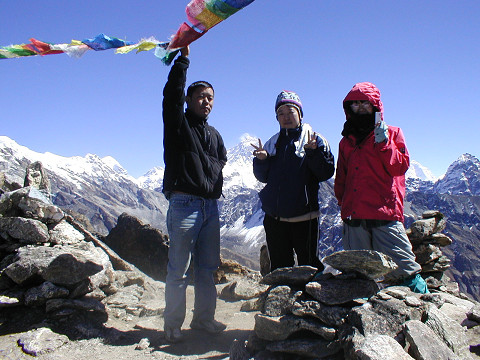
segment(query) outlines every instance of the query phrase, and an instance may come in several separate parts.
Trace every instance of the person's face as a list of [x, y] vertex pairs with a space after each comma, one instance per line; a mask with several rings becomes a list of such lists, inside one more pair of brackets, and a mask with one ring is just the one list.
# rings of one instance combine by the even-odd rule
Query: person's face
[[214, 101], [214, 92], [212, 88], [204, 87], [197, 87], [189, 98], [189, 96], [186, 97], [187, 107], [196, 115], [200, 117], [206, 118], [212, 110]]
[[371, 103], [369, 101], [365, 100], [366, 101], [353, 101], [351, 105], [351, 110], [352, 108], [353, 113], [363, 115], [368, 114], [372, 114], [373, 112], [373, 107]]
[[298, 110], [294, 106], [286, 105], [281, 105], [277, 110], [277, 119], [279, 122], [281, 128], [292, 129], [298, 127], [301, 119]]

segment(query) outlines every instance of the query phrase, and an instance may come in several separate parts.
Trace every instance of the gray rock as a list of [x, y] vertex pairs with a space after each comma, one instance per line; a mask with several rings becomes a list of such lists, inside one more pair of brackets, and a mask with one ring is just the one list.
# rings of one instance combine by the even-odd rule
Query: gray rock
[[84, 295], [89, 294], [95, 290], [95, 294], [90, 294], [92, 295], [99, 296], [99, 292], [101, 294], [99, 299], [103, 299], [105, 297], [105, 293], [99, 289], [94, 287], [91, 282], [89, 278], [83, 280], [76, 284], [70, 292], [69, 297], [70, 298], [74, 299], [83, 297]]
[[128, 304], [138, 304], [142, 296], [143, 292], [142, 287], [138, 285], [134, 284], [128, 286], [121, 289], [113, 295], [108, 297], [105, 302], [107, 306], [118, 308], [125, 308], [129, 306]]
[[0, 230], [5, 232], [14, 239], [24, 244], [30, 244], [45, 243], [49, 241], [49, 235], [47, 226], [38, 220], [19, 217], [0, 217]]
[[14, 262], [5, 268], [5, 272], [16, 284], [22, 284], [35, 277], [40, 277], [44, 280], [62, 286], [74, 285], [84, 279], [97, 273], [102, 270], [102, 266], [98, 259], [98, 254], [82, 250], [69, 246], [61, 247], [27, 247], [19, 248]]
[[475, 326], [475, 327], [467, 329], [467, 336], [468, 342], [470, 345], [470, 351], [478, 356], [476, 358], [480, 357], [480, 326]]
[[424, 302], [417, 297], [413, 296], [407, 296], [405, 299], [405, 303], [409, 306], [414, 307], [418, 307], [424, 305]]
[[61, 221], [52, 228], [49, 232], [50, 238], [50, 242], [53, 244], [74, 244], [85, 240], [85, 236], [73, 227], [72, 225], [65, 221]]
[[376, 334], [385, 335], [396, 337], [402, 329], [403, 322], [396, 321], [395, 319], [391, 319], [386, 316], [383, 316], [374, 311], [373, 306], [369, 303], [365, 304], [365, 305], [352, 308], [352, 309], [347, 318], [348, 323], [357, 328], [363, 336], [367, 336]]
[[464, 327], [472, 327], [478, 325], [478, 323], [469, 319], [468, 320], [467, 311], [463, 307], [459, 306], [446, 302], [438, 309], [443, 313], [455, 321], [460, 325]]
[[409, 319], [413, 319], [418, 320], [422, 319], [426, 311], [427, 307], [426, 303], [416, 304], [413, 306], [408, 305], [405, 297], [403, 301], [399, 299], [394, 298], [387, 300], [382, 300], [373, 296], [370, 300], [374, 310], [378, 313], [402, 323]]
[[303, 359], [308, 358], [317, 358], [320, 356], [324, 358], [337, 354], [342, 350], [338, 342], [331, 342], [320, 339], [288, 339], [290, 340], [278, 341], [267, 345], [266, 349], [272, 352], [296, 355]]
[[53, 205], [49, 197], [37, 189], [32, 187], [26, 187], [3, 194], [0, 200], [0, 214], [9, 217], [24, 216], [24, 217], [36, 219], [46, 223], [55, 223], [61, 220], [64, 216], [64, 212], [57, 206]]
[[295, 302], [303, 293], [300, 291], [293, 291], [290, 287], [286, 286], [278, 286], [271, 289], [268, 293], [265, 300], [263, 313], [270, 316], [279, 316], [291, 313]]
[[343, 279], [331, 278], [333, 279], [322, 280], [311, 282], [306, 285], [306, 292], [319, 301], [327, 305], [339, 305], [347, 303], [355, 299], [362, 298], [369, 298], [378, 292], [378, 287], [374, 280], [356, 279]]
[[[8, 192], [20, 189], [20, 188], [22, 188], [21, 182], [22, 184], [22, 179], [14, 174], [2, 172], [0, 170], [0, 193]], [[1, 165], [1, 161], [0, 159], [0, 163]]]
[[150, 342], [148, 338], [142, 338], [138, 344], [135, 347], [136, 350], [145, 350], [150, 346]]
[[280, 268], [276, 269], [263, 277], [261, 281], [262, 284], [273, 285], [303, 286], [310, 281], [318, 270], [317, 268], [310, 266], [303, 265], [303, 266], [290, 267]]
[[392, 360], [414, 360], [414, 358], [404, 351], [401, 345], [391, 337], [384, 335], [372, 335], [366, 337], [361, 347], [354, 352], [360, 360], [383, 360], [387, 359]]
[[444, 218], [432, 217], [431, 218], [423, 219], [415, 221], [410, 227], [408, 232], [409, 238], [418, 239], [423, 239], [430, 236], [435, 233], [438, 233], [444, 230], [446, 226], [446, 221]]
[[422, 218], [424, 219], [435, 218], [442, 219], [444, 218], [444, 214], [437, 210], [427, 210], [422, 213]]
[[406, 340], [409, 346], [409, 352], [413, 355], [415, 359], [433, 360], [444, 359], [452, 360], [459, 359], [447, 345], [441, 341], [441, 339], [425, 324], [417, 320], [410, 320], [405, 323], [404, 330]]
[[256, 311], [262, 311], [264, 307], [265, 300], [265, 296], [261, 296], [259, 297], [260, 298], [247, 300], [243, 302], [242, 303], [240, 310], [243, 311], [247, 312]]
[[395, 339], [402, 332], [405, 321], [413, 319], [420, 320], [425, 312], [425, 306], [412, 307], [407, 305], [404, 301], [392, 297], [391, 299], [385, 300], [375, 296], [370, 299], [370, 301], [362, 306], [352, 308], [347, 318], [348, 322], [360, 330], [361, 333], [366, 336], [374, 334], [388, 335]]
[[382, 290], [382, 292], [391, 296], [395, 298], [400, 300], [404, 300], [407, 296], [408, 292], [403, 290], [406, 289], [404, 290], [409, 290], [409, 289], [405, 287], [391, 286], [392, 287], [388, 287]]
[[0, 309], [9, 307], [18, 306], [22, 304], [22, 302], [19, 297], [6, 295], [0, 295]]
[[447, 271], [450, 267], [450, 259], [444, 255], [441, 256], [441, 257], [436, 260], [429, 263], [425, 264], [422, 265], [422, 272], [443, 272]]
[[28, 354], [33, 356], [37, 356], [49, 353], [54, 351], [70, 341], [67, 336], [56, 333], [47, 328], [40, 328], [38, 329], [29, 331], [20, 335], [18, 342], [24, 352]]
[[259, 296], [267, 290], [268, 286], [260, 284], [256, 281], [241, 278], [232, 282], [223, 288], [221, 292], [221, 298], [227, 300], [246, 300], [255, 298]]
[[467, 315], [468, 319], [475, 321], [478, 323], [480, 323], [480, 305], [476, 304], [472, 309], [467, 312]]
[[115, 282], [122, 287], [130, 286], [131, 285], [135, 284], [141, 286], [145, 285], [145, 279], [141, 272], [135, 271], [128, 271], [116, 270], [114, 274], [115, 274]]
[[267, 245], [262, 245], [261, 249], [260, 250], [260, 272], [262, 276], [264, 276], [270, 272], [271, 267], [270, 258]]
[[255, 314], [255, 332], [258, 337], [265, 340], [276, 341], [287, 339], [290, 335], [303, 330], [308, 330], [322, 337], [323, 339], [331, 341], [336, 337], [336, 329], [322, 325], [320, 322], [312, 319], [306, 319], [290, 315], [286, 315], [278, 317], [272, 317], [261, 314]]
[[451, 245], [453, 241], [451, 238], [446, 235], [442, 233], [434, 233], [429, 237], [425, 239], [425, 242], [429, 241], [429, 243], [437, 245], [441, 247], [445, 247]]
[[124, 260], [134, 265], [144, 273], [156, 280], [165, 281], [167, 272], [168, 254], [168, 236], [164, 234], [159, 230], [148, 224], [145, 224], [137, 218], [126, 213], [122, 213], [118, 218], [116, 226], [112, 228], [109, 234], [105, 237], [104, 242]]
[[109, 256], [102, 248], [94, 246], [92, 243], [81, 242], [77, 245], [72, 245], [81, 249], [87, 253], [90, 259], [90, 254], [103, 269], [89, 277], [90, 282], [94, 288], [99, 288], [107, 286], [113, 282], [115, 278], [115, 273]]
[[106, 308], [104, 304], [98, 300], [87, 298], [80, 299], [55, 299], [47, 300], [45, 310], [52, 318], [63, 318], [78, 314], [92, 315], [90, 319], [92, 324], [96, 322], [103, 323], [108, 320], [108, 316]]
[[30, 306], [36, 306], [45, 304], [47, 300], [55, 298], [66, 298], [70, 294], [69, 290], [63, 287], [57, 286], [50, 282], [47, 281], [36, 287], [29, 288], [25, 293], [24, 298], [25, 305]]
[[328, 306], [316, 301], [298, 301], [294, 303], [291, 313], [295, 315], [303, 317], [311, 317], [319, 319], [322, 322], [329, 326], [339, 326], [343, 324], [347, 315], [350, 311], [350, 308], [341, 307], [337, 306]]
[[51, 191], [51, 185], [46, 171], [43, 166], [43, 165], [39, 160], [28, 165], [26, 169], [26, 173], [24, 181], [24, 187], [30, 186], [40, 190], [50, 197]]
[[423, 244], [414, 249], [414, 253], [416, 257], [416, 261], [421, 265], [427, 264], [440, 258], [443, 254], [439, 247], [432, 244]]
[[43, 222], [48, 223], [56, 223], [63, 219], [65, 215], [63, 211], [59, 207], [52, 204], [49, 198], [44, 197], [42, 193], [34, 188], [29, 188], [28, 192], [25, 196], [21, 198], [18, 204], [18, 208], [22, 210], [25, 217], [37, 219]]
[[447, 316], [434, 306], [429, 306], [427, 311], [425, 324], [434, 331], [435, 334], [458, 356], [462, 359], [470, 359], [470, 355], [469, 348], [467, 344], [466, 331], [463, 327]]
[[398, 268], [397, 264], [388, 256], [379, 252], [371, 250], [346, 250], [342, 251], [339, 251], [328, 256], [323, 259], [323, 262], [344, 273], [353, 272], [357, 272], [371, 280], [379, 278], [389, 273]]
[[357, 359], [357, 357], [355, 354], [355, 350], [360, 348], [365, 340], [365, 338], [357, 328], [346, 323], [338, 328], [338, 338], [344, 350], [344, 359], [350, 360]]
[[448, 293], [441, 292], [436, 294], [441, 300], [439, 301], [442, 303], [448, 303], [461, 307], [467, 312], [471, 310], [476, 306], [478, 306], [478, 302], [477, 304], [471, 301], [466, 299], [462, 299], [458, 297]]

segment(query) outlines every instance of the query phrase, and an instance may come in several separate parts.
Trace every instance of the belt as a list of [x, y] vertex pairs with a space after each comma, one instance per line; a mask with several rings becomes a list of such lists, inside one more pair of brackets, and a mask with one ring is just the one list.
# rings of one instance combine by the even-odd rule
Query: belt
[[300, 222], [309, 220], [314, 219], [319, 217], [320, 213], [319, 211], [315, 211], [302, 215], [294, 217], [287, 218], [283, 217], [274, 217], [275, 220], [285, 222]]
[[367, 228], [374, 228], [384, 226], [391, 222], [393, 220], [386, 220], [366, 219], [344, 219], [343, 221], [348, 225], [354, 227], [358, 227], [362, 225], [363, 225]]

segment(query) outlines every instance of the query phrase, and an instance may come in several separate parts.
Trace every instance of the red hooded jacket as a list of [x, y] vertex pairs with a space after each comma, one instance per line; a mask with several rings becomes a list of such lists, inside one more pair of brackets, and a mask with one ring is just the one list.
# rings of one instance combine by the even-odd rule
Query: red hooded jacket
[[[388, 126], [388, 141], [380, 143], [375, 143], [374, 132], [369, 133], [359, 144], [353, 135], [344, 136], [340, 142], [334, 188], [336, 197], [341, 208], [341, 219], [358, 219], [395, 220], [403, 222], [404, 218], [405, 174], [409, 167], [409, 156], [402, 130], [398, 127]], [[369, 100], [381, 113], [383, 122], [383, 105], [380, 99], [380, 92], [374, 84], [367, 82], [363, 82], [355, 85], [345, 98], [343, 102], [359, 100]], [[347, 121], [350, 116], [346, 110]]]

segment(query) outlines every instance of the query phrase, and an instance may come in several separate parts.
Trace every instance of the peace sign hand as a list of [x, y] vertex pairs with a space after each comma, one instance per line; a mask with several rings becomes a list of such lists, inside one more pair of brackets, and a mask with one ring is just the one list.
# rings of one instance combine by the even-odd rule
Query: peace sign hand
[[259, 142], [258, 146], [251, 144], [255, 149], [253, 152], [253, 155], [260, 160], [265, 160], [268, 156], [267, 150], [266, 152], [263, 147], [260, 138], [258, 140]]
[[317, 137], [315, 132], [311, 135], [310, 136], [310, 131], [308, 131], [308, 140], [306, 144], [304, 145], [304, 149], [316, 149], [317, 147]]

